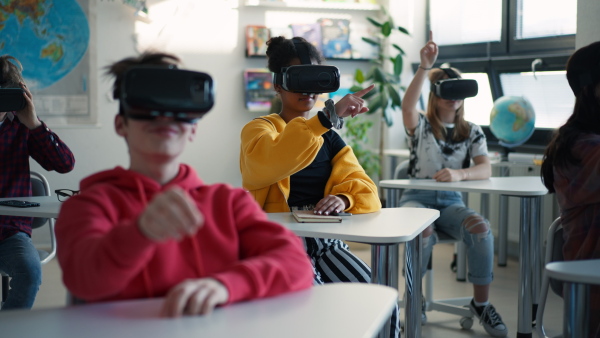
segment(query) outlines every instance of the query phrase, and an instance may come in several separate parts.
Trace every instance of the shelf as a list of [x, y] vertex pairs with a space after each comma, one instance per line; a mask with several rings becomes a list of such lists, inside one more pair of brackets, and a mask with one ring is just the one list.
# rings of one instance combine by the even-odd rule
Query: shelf
[[371, 11], [376, 11], [380, 10], [380, 5], [376, 4], [364, 3], [329, 2], [309, 1], [295, 0], [297, 1], [276, 1], [254, 0], [245, 0], [245, 6], [250, 7], [264, 7], [279, 8], [302, 9], [321, 9], [344, 10]]

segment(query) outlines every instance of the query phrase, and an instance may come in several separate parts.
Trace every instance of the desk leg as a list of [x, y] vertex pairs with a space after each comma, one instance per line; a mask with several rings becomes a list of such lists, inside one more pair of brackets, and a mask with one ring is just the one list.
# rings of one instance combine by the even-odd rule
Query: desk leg
[[533, 197], [521, 197], [520, 242], [519, 241], [520, 285], [520, 292], [518, 312], [518, 338], [532, 336], [532, 322], [535, 323], [535, 314], [537, 310], [541, 277], [541, 263], [540, 226], [541, 196]]
[[405, 250], [406, 250], [405, 275], [405, 285], [406, 301], [404, 305], [404, 314], [405, 318], [404, 329], [405, 336], [409, 338], [414, 337], [421, 337], [421, 316], [422, 296], [421, 285], [422, 287], [421, 274], [421, 270], [422, 234], [420, 234], [412, 240], [406, 243]]
[[531, 291], [533, 303], [532, 306], [532, 320], [533, 326], [535, 326], [538, 303], [539, 303], [541, 283], [542, 269], [542, 260], [544, 256], [542, 253], [542, 247], [540, 238], [541, 228], [540, 220], [541, 218], [541, 196], [530, 197], [531, 216], [530, 225], [530, 252], [532, 268]]
[[388, 188], [386, 190], [386, 208], [393, 208], [397, 206], [398, 198], [398, 189]]
[[[389, 286], [398, 290], [398, 270], [399, 244], [380, 245], [372, 244], [371, 249], [371, 270], [372, 272], [371, 283]], [[384, 326], [379, 334], [380, 338], [390, 338], [391, 317]]]
[[501, 195], [499, 199], [499, 215], [498, 234], [499, 232], [498, 241], [498, 260], [497, 265], [504, 268], [507, 264], [507, 259], [508, 225], [508, 196]]
[[565, 281], [563, 288], [564, 309], [563, 322], [563, 337], [567, 338], [572, 337], [589, 337], [589, 298], [590, 286], [585, 284], [571, 283]]

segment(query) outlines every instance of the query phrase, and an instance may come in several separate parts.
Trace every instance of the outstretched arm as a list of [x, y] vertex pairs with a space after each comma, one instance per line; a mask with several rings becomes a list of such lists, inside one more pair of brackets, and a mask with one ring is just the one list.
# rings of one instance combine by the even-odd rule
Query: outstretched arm
[[402, 110], [404, 126], [409, 132], [411, 136], [419, 121], [418, 112], [416, 107], [421, 93], [421, 89], [427, 78], [428, 70], [432, 67], [436, 60], [438, 55], [438, 47], [432, 39], [432, 32], [430, 32], [429, 40], [426, 44], [420, 51], [420, 65], [415, 74], [413, 79], [407, 89], [402, 102]]

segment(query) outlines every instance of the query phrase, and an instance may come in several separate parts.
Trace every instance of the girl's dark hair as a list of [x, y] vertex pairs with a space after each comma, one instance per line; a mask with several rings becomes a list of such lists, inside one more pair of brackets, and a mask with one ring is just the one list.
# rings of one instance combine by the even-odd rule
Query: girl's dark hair
[[0, 58], [0, 88], [20, 88], [20, 82], [24, 82], [22, 75], [23, 68], [20, 62], [15, 58], [9, 55], [2, 55]]
[[[293, 42], [292, 39], [287, 39], [281, 36], [270, 38], [267, 42], [268, 47], [266, 52], [268, 59], [268, 67], [271, 72], [276, 73], [280, 73], [282, 67], [286, 67], [290, 65], [292, 60], [299, 57]], [[309, 54], [309, 58], [319, 64], [323, 63], [323, 58], [320, 52], [310, 43], [302, 37], [297, 37], [294, 39], [299, 39], [302, 43], [306, 44]]]
[[541, 177], [544, 184], [551, 193], [555, 192], [554, 187], [554, 168], [564, 169], [571, 165], [578, 165], [582, 160], [573, 155], [572, 150], [576, 142], [582, 134], [600, 134], [600, 98], [596, 96], [596, 89], [600, 84], [600, 41], [578, 49], [568, 60], [566, 66], [568, 81], [576, 97], [573, 112], [565, 124], [556, 131], [545, 152], [541, 169]]
[[160, 65], [177, 67], [181, 62], [179, 58], [171, 54], [156, 52], [146, 52], [138, 56], [126, 58], [105, 67], [106, 71], [105, 75], [114, 76], [115, 80], [113, 86], [113, 99], [120, 99], [120, 88], [125, 72], [130, 68], [134, 66], [147, 65]]

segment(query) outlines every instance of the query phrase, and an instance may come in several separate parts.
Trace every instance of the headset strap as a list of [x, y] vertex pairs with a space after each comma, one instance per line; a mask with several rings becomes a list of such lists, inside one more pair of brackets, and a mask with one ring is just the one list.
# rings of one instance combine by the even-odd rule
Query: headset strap
[[455, 71], [450, 68], [439, 68], [442, 70], [446, 73], [449, 78], [460, 78], [460, 77]]
[[301, 64], [308, 64], [308, 65], [312, 64], [311, 60], [310, 60], [308, 48], [305, 43], [298, 38], [293, 38], [292, 40], [294, 44], [297, 53], [300, 60]]

